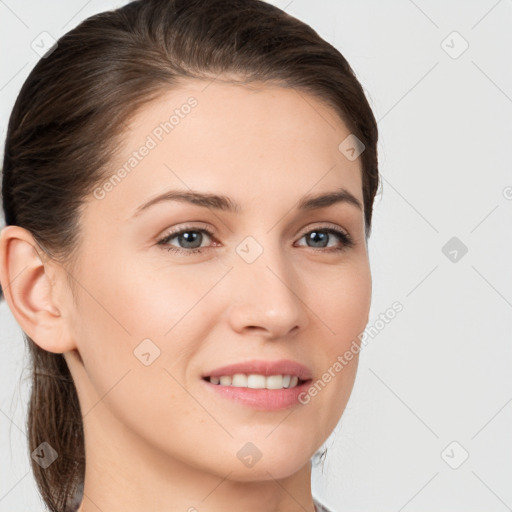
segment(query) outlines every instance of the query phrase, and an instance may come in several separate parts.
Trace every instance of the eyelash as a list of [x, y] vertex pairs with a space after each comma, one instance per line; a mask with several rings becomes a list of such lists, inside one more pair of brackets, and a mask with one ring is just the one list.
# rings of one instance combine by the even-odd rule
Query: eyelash
[[[323, 232], [336, 235], [339, 237], [342, 242], [342, 246], [334, 248], [320, 248], [308, 247], [311, 249], [326, 252], [337, 252], [342, 251], [354, 246], [354, 242], [351, 236], [347, 233], [337, 228], [329, 226], [324, 226], [312, 229], [304, 233], [300, 238], [301, 238], [313, 232]], [[213, 238], [214, 233], [210, 230], [206, 228], [202, 228], [195, 226], [186, 226], [178, 231], [170, 233], [158, 240], [157, 244], [164, 246], [172, 239], [187, 232], [197, 232], [206, 233], [209, 237]], [[166, 249], [170, 252], [180, 253], [188, 256], [188, 255], [200, 253], [209, 247], [205, 247], [190, 249], [186, 249], [173, 246], [166, 247]]]

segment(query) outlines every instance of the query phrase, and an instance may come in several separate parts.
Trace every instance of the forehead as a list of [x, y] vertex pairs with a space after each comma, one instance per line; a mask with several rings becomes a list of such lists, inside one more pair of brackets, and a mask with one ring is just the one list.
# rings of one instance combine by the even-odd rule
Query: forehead
[[[278, 146], [292, 143], [307, 143], [309, 147], [315, 146], [319, 149], [332, 149], [340, 137], [346, 137], [349, 133], [348, 128], [335, 111], [322, 100], [306, 92], [293, 88], [278, 85], [274, 82], [257, 82], [245, 84], [237, 84], [216, 78], [213, 82], [193, 79], [182, 82], [179, 87], [167, 92], [163, 92], [159, 98], [146, 106], [132, 119], [131, 128], [150, 130], [153, 125], [157, 137], [168, 134], [170, 127], [176, 139], [187, 128], [197, 129], [195, 135], [199, 137], [205, 135], [218, 141], [228, 134], [237, 136], [224, 141], [231, 151], [237, 145], [242, 145], [246, 142], [264, 141], [267, 145], [273, 142]], [[160, 119], [164, 134], [153, 124]], [[171, 126], [165, 131], [166, 121], [171, 121]], [[187, 105], [194, 103], [191, 108]]]
[[124, 218], [143, 200], [169, 187], [216, 192], [233, 196], [240, 205], [267, 196], [270, 189], [276, 202], [296, 201], [297, 196], [310, 192], [319, 192], [343, 186], [362, 200], [360, 159], [350, 160], [340, 151], [339, 146], [350, 134], [349, 129], [333, 109], [318, 99], [304, 92], [268, 83], [235, 84], [224, 81], [187, 80], [146, 105], [132, 118], [124, 135], [122, 145], [109, 170], [114, 179], [102, 206], [112, 205]]

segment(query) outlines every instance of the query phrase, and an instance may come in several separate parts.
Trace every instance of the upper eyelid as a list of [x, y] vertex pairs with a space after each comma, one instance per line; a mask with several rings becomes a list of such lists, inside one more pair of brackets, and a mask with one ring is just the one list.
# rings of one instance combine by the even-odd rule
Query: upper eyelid
[[[219, 231], [214, 228], [210, 227], [210, 225], [203, 223], [197, 226], [195, 225], [187, 225], [185, 222], [185, 225], [175, 230], [170, 231], [165, 234], [163, 234], [160, 238], [174, 234], [179, 234], [184, 231], [190, 230], [191, 231], [199, 231], [203, 230], [212, 234], [213, 235]], [[303, 229], [300, 233], [307, 233], [315, 228], [320, 229], [326, 229], [331, 228], [342, 231], [349, 234], [348, 230], [338, 225], [331, 222], [325, 221], [318, 221], [312, 226], [308, 226]]]
[[185, 231], [205, 231], [210, 233], [213, 235], [218, 231], [204, 223], [198, 226], [194, 225], [190, 225], [186, 224], [182, 227], [164, 232], [159, 238], [167, 237], [173, 235], [179, 234]]
[[300, 233], [305, 234], [315, 229], [323, 230], [331, 228], [335, 230], [345, 232], [343, 233], [349, 234], [348, 230], [340, 226], [333, 223], [327, 222], [318, 222], [318, 225], [314, 226], [309, 226], [305, 228]]

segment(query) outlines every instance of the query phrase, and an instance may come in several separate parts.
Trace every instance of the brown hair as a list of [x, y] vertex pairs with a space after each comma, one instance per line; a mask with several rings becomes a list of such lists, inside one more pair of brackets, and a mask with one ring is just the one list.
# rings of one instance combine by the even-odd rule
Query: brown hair
[[[71, 267], [80, 239], [80, 209], [84, 200], [109, 173], [108, 165], [121, 141], [126, 124], [141, 106], [189, 78], [212, 80], [224, 72], [232, 83], [249, 83], [253, 81], [269, 81], [313, 95], [334, 109], [350, 130], [366, 146], [361, 157], [366, 236], [370, 234], [373, 203], [379, 184], [377, 157], [377, 123], [360, 84], [345, 58], [309, 26], [274, 6], [260, 0], [137, 0], [117, 9], [92, 16], [59, 39], [56, 48], [38, 62], [23, 85], [10, 116], [4, 154], [2, 186], [3, 206], [6, 225], [17, 225], [27, 229], [48, 256]], [[58, 453], [58, 459], [45, 469], [31, 459], [32, 470], [43, 499], [51, 511], [65, 512], [79, 492], [85, 476], [85, 457], [82, 418], [75, 386], [63, 355], [42, 350], [25, 333], [32, 364], [32, 387], [27, 422], [30, 453], [43, 442], [49, 443]]]

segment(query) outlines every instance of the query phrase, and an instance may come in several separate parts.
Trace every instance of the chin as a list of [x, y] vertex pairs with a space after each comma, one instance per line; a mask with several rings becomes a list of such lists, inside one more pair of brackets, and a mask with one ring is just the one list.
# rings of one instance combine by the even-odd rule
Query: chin
[[[238, 481], [266, 481], [270, 479], [281, 479], [286, 478], [296, 473], [307, 465], [316, 450], [316, 446], [308, 449], [309, 444], [307, 439], [294, 439], [283, 429], [281, 437], [275, 432], [269, 435], [270, 429], [265, 429], [265, 435], [251, 437], [253, 441], [246, 440], [242, 442], [234, 441], [230, 444], [235, 447], [222, 455], [224, 476], [230, 472], [229, 480]], [[233, 456], [229, 456], [232, 452]]]
[[228, 479], [234, 481], [246, 482], [251, 481], [267, 481], [275, 479], [278, 480], [285, 479], [295, 474], [302, 469], [310, 462], [310, 458], [306, 457], [295, 457], [291, 458], [288, 453], [288, 457], [276, 458], [269, 460], [260, 459], [253, 467], [243, 467], [243, 464], [233, 464]]

